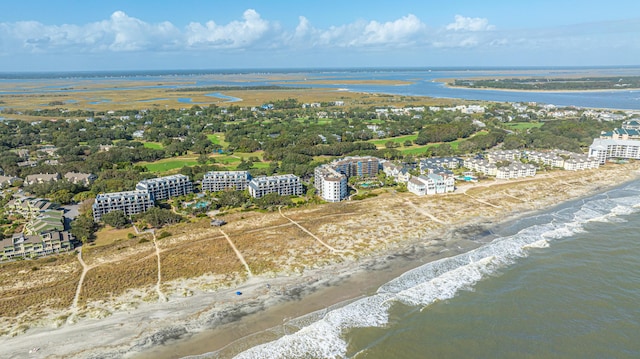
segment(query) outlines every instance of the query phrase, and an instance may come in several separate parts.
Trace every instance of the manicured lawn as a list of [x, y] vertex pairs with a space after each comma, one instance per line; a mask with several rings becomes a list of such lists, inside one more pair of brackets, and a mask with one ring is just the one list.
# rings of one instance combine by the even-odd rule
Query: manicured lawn
[[144, 142], [143, 145], [145, 148], [154, 149], [162, 149], [164, 148], [162, 144], [155, 142]]
[[384, 148], [386, 143], [390, 141], [402, 145], [408, 140], [413, 141], [418, 137], [417, 133], [415, 134], [389, 138], [381, 139], [371, 140], [367, 141], [370, 142], [374, 143], [378, 148]]
[[541, 127], [544, 123], [538, 122], [517, 122], [513, 123], [506, 123], [505, 126], [506, 126], [510, 129], [515, 130], [526, 130], [532, 128], [537, 128]]
[[181, 168], [185, 166], [192, 166], [197, 164], [196, 156], [190, 156], [188, 157], [179, 157], [175, 158], [163, 159], [152, 163], [142, 164], [151, 172], [165, 172]]
[[[236, 152], [231, 155], [215, 155], [211, 157], [215, 159], [215, 162], [222, 165], [230, 170], [235, 170], [237, 165], [244, 159], [246, 161], [250, 157], [256, 157], [262, 160], [263, 151], [256, 151], [258, 152], [248, 153]], [[253, 162], [253, 168], [266, 168], [269, 166], [269, 162]]]
[[215, 144], [219, 145], [224, 148], [224, 147], [228, 146], [228, 143], [223, 139], [225, 138], [223, 133], [216, 133], [214, 134], [208, 134], [207, 137], [213, 144]]
[[[421, 154], [427, 151], [427, 149], [435, 147], [437, 147], [442, 144], [440, 143], [432, 143], [434, 144], [429, 144], [421, 146], [415, 146], [402, 148], [398, 148], [398, 150], [404, 154], [408, 154], [415, 155]], [[451, 144], [452, 149], [456, 150], [461, 142], [465, 141], [463, 140], [455, 140], [457, 141], [447, 142], [450, 146]]]

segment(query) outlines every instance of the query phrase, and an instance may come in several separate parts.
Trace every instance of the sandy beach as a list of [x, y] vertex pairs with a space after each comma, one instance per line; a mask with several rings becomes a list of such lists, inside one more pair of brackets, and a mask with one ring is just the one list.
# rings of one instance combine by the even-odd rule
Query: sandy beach
[[[166, 291], [166, 301], [132, 301], [133, 289], [124, 296], [90, 304], [94, 310], [78, 318], [70, 317], [63, 320], [45, 320], [16, 335], [0, 337], [0, 356], [4, 358], [173, 358], [220, 350], [220, 357], [231, 357], [240, 350], [268, 340], [272, 340], [292, 329], [286, 324], [292, 319], [373, 293], [382, 284], [404, 272], [428, 262], [474, 249], [490, 239], [482, 236], [488, 229], [505, 222], [566, 201], [594, 194], [637, 178], [639, 165], [632, 163], [625, 165], [608, 165], [598, 170], [575, 172], [556, 171], [520, 181], [488, 181], [473, 185], [461, 184], [455, 196], [414, 197], [410, 194], [396, 194], [345, 204], [357, 212], [365, 208], [377, 212], [366, 213], [365, 220], [379, 222], [361, 236], [379, 233], [381, 238], [374, 251], [362, 251], [360, 255], [339, 257], [326, 264], [308, 265], [303, 270], [252, 276], [236, 285], [204, 290], [198, 284], [216, 279], [205, 276], [171, 281], [170, 286], [184, 290]], [[429, 225], [420, 230], [389, 228], [381, 216], [385, 209], [391, 214], [398, 210], [398, 217], [390, 217], [393, 222], [405, 216], [410, 224], [420, 218]], [[347, 226], [355, 220], [351, 217], [335, 223], [333, 228], [326, 224], [315, 228], [310, 221], [301, 223], [322, 237], [328, 237], [342, 226]], [[285, 214], [291, 218], [303, 218], [304, 211], [291, 210]], [[434, 201], [439, 203], [440, 212], [448, 206], [452, 213], [439, 212], [432, 208]], [[322, 206], [323, 210], [331, 211], [331, 206]], [[336, 246], [342, 242], [333, 240], [332, 245]], [[399, 238], [388, 238], [391, 233]], [[276, 212], [272, 218], [280, 218]], [[49, 313], [53, 319], [57, 313]]]

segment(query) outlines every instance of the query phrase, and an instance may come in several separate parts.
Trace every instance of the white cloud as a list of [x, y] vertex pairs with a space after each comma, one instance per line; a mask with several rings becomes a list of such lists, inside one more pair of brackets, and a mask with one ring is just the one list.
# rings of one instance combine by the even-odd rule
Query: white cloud
[[426, 27], [415, 15], [411, 14], [391, 22], [379, 23], [376, 21], [372, 21], [368, 23], [364, 30], [365, 43], [370, 44], [405, 43], [410, 43], [415, 41], [416, 39], [415, 35], [418, 35], [426, 29]]
[[216, 55], [238, 54], [243, 50], [278, 50], [280, 55], [299, 53], [327, 53], [333, 50], [338, 52], [346, 50], [358, 57], [362, 50], [410, 49], [415, 53], [427, 52], [434, 49], [449, 49], [500, 48], [506, 50], [531, 51], [571, 47], [577, 50], [600, 47], [609, 49], [613, 46], [639, 48], [638, 43], [635, 39], [640, 28], [640, 19], [621, 21], [571, 25], [553, 28], [516, 29], [498, 30], [485, 18], [456, 15], [453, 22], [438, 28], [430, 27], [413, 13], [387, 21], [368, 19], [319, 28], [314, 26], [309, 18], [299, 15], [297, 24], [289, 29], [282, 29], [277, 21], [262, 18], [256, 10], [248, 9], [236, 20], [221, 24], [211, 20], [207, 22], [193, 22], [179, 29], [170, 22], [151, 23], [118, 11], [101, 21], [84, 24], [49, 25], [34, 21], [9, 22], [0, 23], [0, 57], [7, 58], [36, 53], [46, 55], [74, 54], [78, 55], [132, 52], [144, 53], [164, 52], [179, 56], [183, 53], [214, 51]]
[[261, 39], [269, 30], [271, 26], [269, 22], [261, 18], [259, 14], [253, 9], [247, 9], [243, 15], [243, 21], [233, 21], [226, 25], [218, 25], [214, 21], [210, 21], [203, 25], [199, 23], [192, 23], [187, 26], [186, 35], [187, 44], [191, 47], [236, 48], [246, 47]]
[[332, 26], [324, 30], [313, 27], [306, 17], [300, 16], [299, 22], [293, 35], [288, 37], [289, 41], [287, 44], [291, 45], [295, 44], [310, 47], [351, 47], [355, 48], [362, 47], [380, 46], [385, 47], [390, 46], [399, 47], [411, 44], [422, 39], [427, 27], [414, 15], [410, 14], [396, 20], [382, 23], [374, 20], [368, 22], [360, 20], [352, 23], [338, 26]]
[[494, 30], [495, 26], [489, 24], [488, 19], [484, 18], [474, 18], [466, 17], [459, 15], [455, 15], [455, 22], [451, 23], [446, 26], [446, 30], [461, 31], [483, 31]]

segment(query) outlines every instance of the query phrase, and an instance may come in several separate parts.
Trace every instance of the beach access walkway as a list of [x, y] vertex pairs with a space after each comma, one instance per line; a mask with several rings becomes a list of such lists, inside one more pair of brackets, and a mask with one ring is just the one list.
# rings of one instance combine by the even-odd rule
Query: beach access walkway
[[168, 301], [168, 299], [161, 289], [162, 274], [161, 269], [161, 257], [160, 255], [161, 251], [158, 245], [156, 238], [155, 231], [154, 229], [147, 230], [152, 234], [153, 242], [155, 247], [155, 251], [157, 259], [157, 282], [155, 286], [155, 290], [158, 296], [158, 300], [162, 302]]
[[231, 247], [240, 261], [244, 266], [246, 269], [249, 278], [253, 277], [253, 275], [250, 268], [248, 264], [241, 253], [237, 248], [227, 233], [225, 233], [220, 227], [219, 230], [223, 236], [224, 236]]
[[281, 216], [286, 219], [306, 233], [315, 239], [321, 244], [327, 248], [332, 252], [337, 253], [342, 252], [344, 251], [338, 250], [336, 249], [325, 242], [305, 228], [297, 222], [286, 216], [282, 211], [281, 205], [278, 209]]

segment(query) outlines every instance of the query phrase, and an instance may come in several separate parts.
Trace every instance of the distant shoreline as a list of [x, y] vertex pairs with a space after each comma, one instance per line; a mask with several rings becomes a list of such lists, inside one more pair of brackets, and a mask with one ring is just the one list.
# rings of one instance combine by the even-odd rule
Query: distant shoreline
[[571, 89], [563, 90], [546, 90], [542, 89], [538, 90], [524, 89], [493, 88], [487, 87], [478, 88], [476, 87], [458, 86], [452, 85], [449, 81], [456, 80], [452, 78], [442, 78], [440, 79], [434, 79], [435, 82], [443, 83], [447, 88], [456, 89], [480, 90], [485, 91], [493, 91], [514, 92], [537, 93], [587, 93], [592, 92], [596, 93], [601, 92], [615, 92], [636, 91], [640, 91], [640, 87], [629, 88], [619, 89], [601, 89], [569, 90]]

